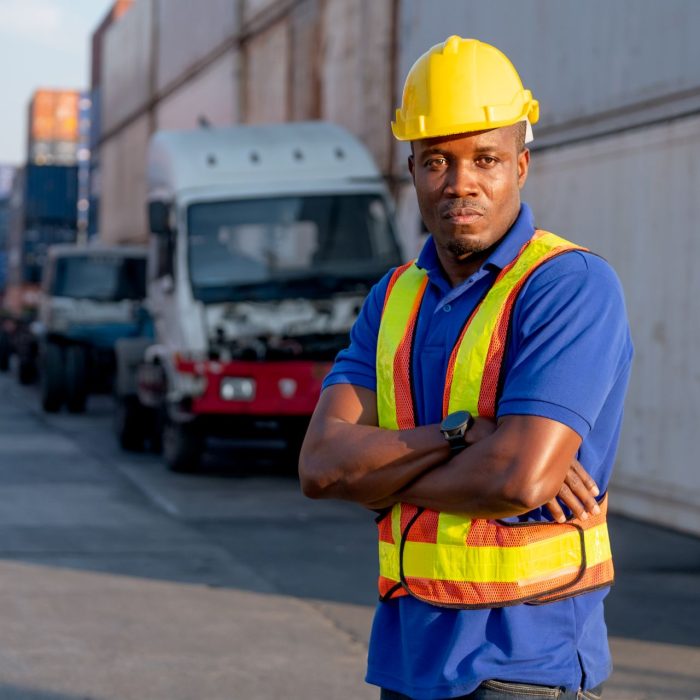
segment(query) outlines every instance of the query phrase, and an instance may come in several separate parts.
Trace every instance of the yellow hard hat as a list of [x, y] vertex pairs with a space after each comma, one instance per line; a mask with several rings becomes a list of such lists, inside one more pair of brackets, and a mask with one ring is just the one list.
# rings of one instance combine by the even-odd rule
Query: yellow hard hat
[[530, 90], [525, 90], [516, 69], [507, 57], [497, 48], [477, 40], [451, 36], [443, 43], [435, 45], [415, 62], [406, 79], [401, 108], [396, 111], [396, 119], [392, 124], [393, 135], [401, 142], [495, 128], [526, 120], [530, 124], [536, 123], [539, 117], [539, 103], [534, 99]]

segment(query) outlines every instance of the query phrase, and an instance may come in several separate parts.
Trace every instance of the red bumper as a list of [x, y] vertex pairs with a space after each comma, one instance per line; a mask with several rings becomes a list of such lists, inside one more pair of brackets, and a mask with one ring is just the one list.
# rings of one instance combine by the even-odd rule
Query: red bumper
[[[311, 416], [319, 397], [323, 379], [333, 364], [307, 361], [283, 362], [254, 362], [236, 361], [226, 363], [209, 362], [196, 365], [197, 373], [206, 377], [206, 387], [203, 395], [193, 399], [191, 411], [195, 414], [237, 414], [263, 416]], [[225, 377], [247, 378], [255, 381], [255, 396], [250, 400], [244, 401], [223, 399], [221, 395], [221, 382]]]

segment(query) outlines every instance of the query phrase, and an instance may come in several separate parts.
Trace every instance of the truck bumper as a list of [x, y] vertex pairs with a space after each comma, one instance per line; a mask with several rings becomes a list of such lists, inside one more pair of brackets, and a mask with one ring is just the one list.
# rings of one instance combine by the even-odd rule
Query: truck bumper
[[[191, 401], [190, 410], [194, 416], [245, 416], [257, 420], [279, 417], [310, 417], [320, 396], [323, 379], [330, 369], [332, 363], [304, 361], [284, 362], [254, 362], [238, 361], [223, 363], [211, 362], [191, 363], [190, 367], [181, 362], [177, 370], [181, 372], [191, 370], [193, 375], [203, 377], [204, 390], [202, 394]], [[225, 385], [230, 380], [246, 380], [252, 391], [245, 399], [228, 399]]]

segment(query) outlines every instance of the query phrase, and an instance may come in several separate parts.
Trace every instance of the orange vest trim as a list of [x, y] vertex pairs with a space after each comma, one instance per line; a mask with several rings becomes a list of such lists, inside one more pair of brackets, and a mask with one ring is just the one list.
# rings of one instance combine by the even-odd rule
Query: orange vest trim
[[[379, 591], [381, 601], [408, 595], [442, 607], [473, 608], [502, 607], [526, 602], [538, 604], [569, 597], [612, 584], [614, 575], [606, 522], [607, 494], [600, 503], [601, 513], [584, 521], [573, 518], [563, 524], [546, 522], [511, 523], [498, 520], [471, 519], [465, 514], [449, 514], [400, 503], [377, 518], [380, 562]], [[476, 415], [495, 417], [501, 389], [503, 366], [513, 308], [525, 283], [538, 267], [559, 254], [583, 249], [546, 231], [538, 230], [497, 278], [491, 288], [467, 320], [450, 356], [443, 390], [443, 415], [464, 407]], [[377, 393], [379, 426], [389, 429], [407, 429], [415, 426], [415, 402], [412, 390], [412, 354], [416, 323], [427, 284], [427, 274], [412, 262], [394, 271], [387, 290], [377, 346]]]

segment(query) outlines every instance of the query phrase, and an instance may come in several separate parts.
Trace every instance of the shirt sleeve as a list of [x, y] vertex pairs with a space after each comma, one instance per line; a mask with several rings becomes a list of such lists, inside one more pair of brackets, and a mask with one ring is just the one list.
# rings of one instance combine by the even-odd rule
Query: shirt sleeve
[[353, 326], [350, 333], [350, 345], [339, 353], [331, 370], [324, 380], [323, 389], [335, 384], [350, 384], [369, 389], [376, 392], [376, 356], [377, 338], [385, 296], [393, 268], [371, 289]]
[[633, 351], [622, 290], [618, 278], [605, 260], [591, 254], [577, 252], [564, 254], [544, 265], [526, 284], [515, 306], [508, 352], [508, 366], [498, 411], [499, 417], [507, 415], [538, 415], [565, 423], [584, 439], [595, 424], [608, 397], [622, 375], [629, 370]]

